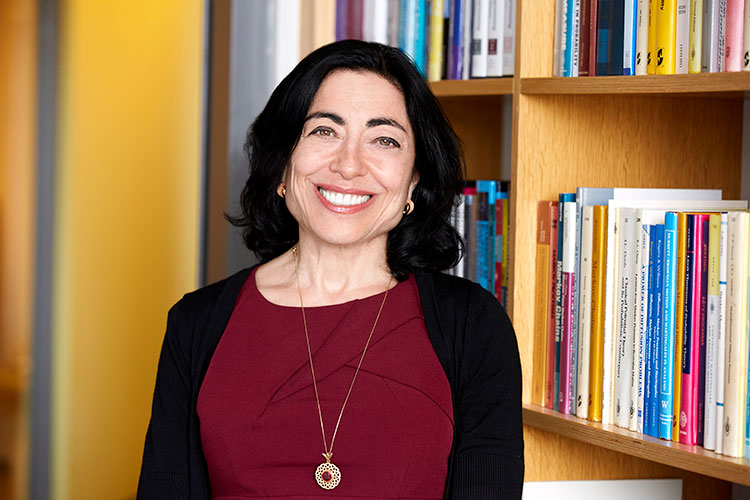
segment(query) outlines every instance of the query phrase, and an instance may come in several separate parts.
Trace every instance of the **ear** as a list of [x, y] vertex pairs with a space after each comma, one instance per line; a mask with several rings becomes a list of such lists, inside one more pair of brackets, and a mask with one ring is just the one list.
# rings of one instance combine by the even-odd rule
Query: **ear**
[[415, 188], [419, 181], [419, 175], [417, 171], [415, 170], [413, 174], [412, 178], [410, 182], [408, 194], [408, 199], [411, 199], [413, 191]]

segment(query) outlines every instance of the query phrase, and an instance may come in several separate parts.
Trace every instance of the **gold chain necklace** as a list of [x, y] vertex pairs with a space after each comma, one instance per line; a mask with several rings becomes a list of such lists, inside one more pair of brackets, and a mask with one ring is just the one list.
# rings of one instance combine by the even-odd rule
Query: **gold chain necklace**
[[295, 261], [295, 269], [299, 296], [311, 372], [325, 451], [322, 455], [327, 460], [318, 466], [315, 473], [316, 482], [324, 489], [330, 490], [339, 485], [341, 478], [341, 473], [338, 467], [330, 461], [333, 454], [333, 448], [335, 439], [344, 410], [349, 398], [373, 334], [384, 306], [393, 278], [390, 279], [374, 323], [370, 332], [341, 409], [334, 431], [329, 449], [326, 438], [312, 357], [308, 330], [302, 296], [299, 274], [298, 249], [296, 245], [292, 249]]

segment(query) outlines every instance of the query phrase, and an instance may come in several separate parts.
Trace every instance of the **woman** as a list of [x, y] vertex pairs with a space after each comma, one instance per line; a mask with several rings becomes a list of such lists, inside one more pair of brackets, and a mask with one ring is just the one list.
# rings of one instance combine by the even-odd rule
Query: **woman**
[[473, 283], [438, 272], [456, 264], [461, 241], [447, 221], [462, 182], [462, 158], [456, 137], [425, 82], [409, 60], [395, 48], [364, 42], [343, 40], [310, 53], [282, 82], [250, 129], [247, 147], [252, 171], [242, 195], [242, 216], [232, 221], [243, 228], [246, 243], [263, 264], [188, 295], [171, 309], [160, 361], [138, 492], [138, 499], [343, 498], [520, 498], [523, 476], [520, 363], [513, 327], [496, 299]]

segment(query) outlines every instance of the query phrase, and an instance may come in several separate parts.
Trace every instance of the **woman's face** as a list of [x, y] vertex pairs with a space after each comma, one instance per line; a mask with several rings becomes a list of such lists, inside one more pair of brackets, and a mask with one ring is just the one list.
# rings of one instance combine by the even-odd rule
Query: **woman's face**
[[327, 76], [316, 93], [303, 126], [302, 132], [285, 174], [287, 207], [300, 225], [300, 238], [313, 238], [321, 242], [342, 246], [369, 242], [382, 238], [401, 220], [405, 204], [418, 180], [414, 172], [415, 150], [414, 138], [401, 91], [385, 79], [373, 73], [338, 70]]

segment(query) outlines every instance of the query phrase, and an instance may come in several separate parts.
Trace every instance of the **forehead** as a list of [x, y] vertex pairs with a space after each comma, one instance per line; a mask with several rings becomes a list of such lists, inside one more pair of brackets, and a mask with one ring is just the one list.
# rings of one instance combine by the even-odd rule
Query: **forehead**
[[310, 107], [310, 111], [322, 111], [320, 110], [343, 112], [354, 114], [358, 113], [382, 115], [392, 115], [403, 119], [408, 118], [403, 94], [399, 88], [388, 80], [377, 74], [367, 71], [337, 70], [330, 73], [322, 82], [316, 94]]

